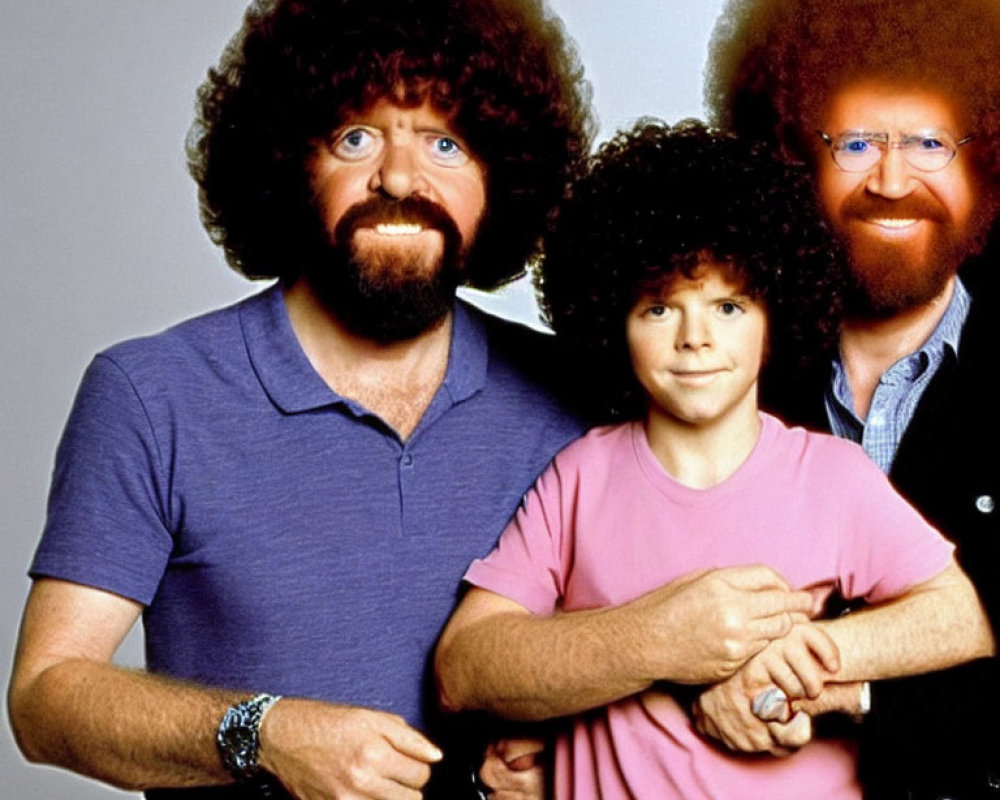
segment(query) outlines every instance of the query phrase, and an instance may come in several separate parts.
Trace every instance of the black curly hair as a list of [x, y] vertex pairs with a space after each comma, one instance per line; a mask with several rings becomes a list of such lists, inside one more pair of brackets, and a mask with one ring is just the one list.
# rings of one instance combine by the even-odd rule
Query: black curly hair
[[487, 211], [467, 266], [465, 281], [480, 288], [492, 288], [522, 274], [544, 230], [546, 217], [562, 193], [574, 163], [586, 155], [594, 126], [589, 105], [590, 91], [573, 45], [541, 0], [258, 0], [247, 11], [243, 26], [199, 90], [197, 116], [187, 143], [189, 170], [199, 185], [202, 220], [212, 239], [223, 247], [229, 264], [248, 277], [293, 279], [303, 271], [302, 242], [307, 241], [316, 224], [305, 164], [312, 149], [341, 123], [344, 115], [386, 97], [412, 108], [426, 101], [448, 117], [486, 169]]
[[945, 5], [936, 0], [728, 0], [713, 31], [706, 68], [705, 103], [712, 124], [751, 138], [778, 139], [789, 156], [807, 161], [816, 151], [819, 119], [830, 96], [840, 88], [858, 81], [888, 81], [891, 85], [912, 86], [941, 92], [971, 119], [972, 130], [955, 132], [955, 136], [977, 135], [973, 153], [995, 185], [1000, 182], [1000, 5], [996, 0], [952, 0]]
[[691, 276], [706, 260], [724, 264], [743, 292], [764, 303], [768, 313], [769, 343], [768, 369], [779, 371], [817, 362], [833, 348], [839, 327], [843, 256], [816, 207], [814, 190], [803, 168], [776, 158], [773, 146], [750, 143], [709, 128], [696, 120], [684, 120], [673, 127], [647, 118], [603, 145], [568, 191], [546, 238], [539, 283], [544, 310], [575, 364], [571, 371], [582, 378], [576, 394], [590, 400], [585, 411], [598, 422], [642, 417], [646, 409], [646, 398], [633, 374], [626, 339], [626, 318], [642, 293], [679, 275]]

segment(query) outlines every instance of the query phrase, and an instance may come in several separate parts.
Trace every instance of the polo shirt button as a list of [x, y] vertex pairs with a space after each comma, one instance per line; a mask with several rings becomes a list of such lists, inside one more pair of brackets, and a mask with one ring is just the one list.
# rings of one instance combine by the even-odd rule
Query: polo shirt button
[[403, 457], [402, 462], [404, 467], [411, 467], [414, 460], [412, 454], [407, 453]]
[[993, 512], [995, 508], [995, 501], [993, 497], [989, 495], [981, 495], [976, 499], [975, 503], [977, 510], [984, 514], [989, 514]]

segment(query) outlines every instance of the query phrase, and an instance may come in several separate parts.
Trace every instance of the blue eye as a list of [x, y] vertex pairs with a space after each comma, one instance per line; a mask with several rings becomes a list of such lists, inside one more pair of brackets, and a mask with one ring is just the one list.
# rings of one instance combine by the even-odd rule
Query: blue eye
[[430, 157], [436, 164], [453, 167], [463, 165], [468, 162], [469, 158], [462, 146], [454, 138], [444, 135], [431, 135], [428, 140]]
[[332, 148], [334, 154], [347, 160], [358, 160], [367, 156], [375, 149], [377, 141], [376, 136], [370, 131], [363, 128], [353, 128], [337, 137]]
[[918, 148], [924, 151], [934, 152], [946, 148], [946, 145], [939, 139], [932, 137], [922, 137], [917, 140], [917, 144]]
[[843, 141], [841, 145], [841, 150], [846, 153], [852, 155], [862, 155], [868, 152], [871, 146], [870, 142], [863, 138], [850, 138]]
[[718, 309], [723, 316], [733, 316], [743, 312], [743, 307], [739, 304], [733, 301], [724, 301], [719, 304]]

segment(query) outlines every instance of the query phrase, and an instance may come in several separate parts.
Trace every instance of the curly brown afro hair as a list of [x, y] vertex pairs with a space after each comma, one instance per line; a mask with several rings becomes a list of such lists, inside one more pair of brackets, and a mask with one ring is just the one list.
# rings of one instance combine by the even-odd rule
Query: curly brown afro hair
[[994, 0], [953, 0], [945, 4], [928, 0], [728, 0], [713, 32], [706, 71], [705, 100], [713, 124], [752, 138], [779, 139], [788, 156], [809, 159], [823, 107], [837, 89], [858, 81], [885, 81], [890, 85], [917, 87], [940, 91], [955, 103], [957, 112], [969, 115], [973, 130], [956, 132], [960, 137], [973, 132], [978, 142], [974, 152], [995, 185], [1000, 174], [1000, 4]]
[[467, 283], [489, 289], [518, 276], [534, 253], [549, 211], [561, 195], [573, 164], [587, 153], [593, 128], [587, 85], [573, 45], [540, 0], [259, 0], [248, 9], [242, 28], [198, 92], [198, 114], [188, 140], [189, 169], [199, 186], [203, 222], [213, 241], [223, 246], [229, 264], [248, 277], [294, 279], [303, 268], [302, 246], [317, 225], [305, 165], [312, 148], [338, 126], [344, 116], [386, 96], [409, 108], [428, 101], [449, 119], [487, 170], [487, 213], [467, 265]]
[[814, 192], [805, 169], [775, 157], [773, 146], [754, 144], [708, 128], [696, 120], [686, 120], [673, 127], [649, 118], [603, 145], [568, 191], [546, 239], [539, 284], [546, 315], [566, 348], [578, 381], [575, 393], [592, 419], [599, 422], [641, 417], [645, 412], [646, 398], [633, 374], [626, 339], [626, 318], [641, 294], [680, 275], [691, 276], [706, 260], [722, 264], [744, 292], [764, 303], [769, 319], [769, 370], [784, 371], [828, 356], [838, 333], [843, 256], [816, 207]]

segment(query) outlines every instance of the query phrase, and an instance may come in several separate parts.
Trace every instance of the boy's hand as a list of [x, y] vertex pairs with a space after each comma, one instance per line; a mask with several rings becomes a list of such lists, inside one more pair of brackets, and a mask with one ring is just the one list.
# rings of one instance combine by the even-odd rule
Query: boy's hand
[[489, 744], [479, 774], [480, 780], [489, 787], [491, 800], [542, 800], [544, 796], [544, 772], [538, 756], [544, 751], [545, 741], [538, 739], [507, 739]]
[[833, 679], [840, 666], [839, 650], [831, 638], [817, 625], [807, 622], [801, 622], [794, 625], [792, 629], [785, 637], [771, 642], [753, 659], [753, 666], [747, 665], [754, 673], [756, 679], [761, 680], [762, 673], [768, 676], [772, 684], [782, 689], [789, 699], [817, 698], [827, 682]]
[[765, 722], [755, 717], [752, 707], [754, 698], [771, 687], [778, 686], [790, 698], [816, 697], [821, 693], [826, 682], [832, 679], [839, 668], [839, 652], [831, 639], [817, 626], [808, 622], [797, 622], [785, 638], [770, 643], [731, 678], [706, 690], [694, 704], [693, 712], [697, 729], [703, 734], [719, 740], [731, 749], [746, 752], [768, 752], [774, 755], [786, 755], [811, 739], [811, 725], [808, 715], [801, 713], [794, 714], [787, 708], [777, 721]]

